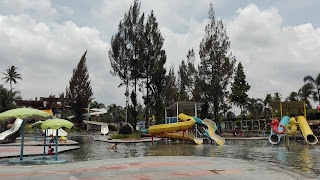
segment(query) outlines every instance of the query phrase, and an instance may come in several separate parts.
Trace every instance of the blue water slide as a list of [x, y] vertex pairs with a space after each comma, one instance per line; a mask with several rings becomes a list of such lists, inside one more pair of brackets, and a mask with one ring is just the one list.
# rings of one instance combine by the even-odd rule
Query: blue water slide
[[[271, 133], [269, 139], [269, 141], [270, 143], [275, 145], [280, 143], [282, 136], [282, 134], [276, 134], [272, 131], [272, 127], [271, 129]], [[290, 118], [287, 116], [283, 116], [283, 117], [280, 122], [278, 127], [279, 131], [283, 131], [283, 127], [280, 127], [280, 125], [283, 125], [285, 127], [288, 123], [289, 125]]]
[[194, 117], [195, 120], [197, 125], [200, 126], [202, 126], [204, 131], [200, 132], [204, 135], [209, 139], [214, 141], [215, 142], [219, 145], [223, 145], [225, 143], [225, 139], [222, 137], [216, 134], [215, 131], [217, 130], [217, 126], [212, 120], [206, 119], [202, 120], [198, 118]]

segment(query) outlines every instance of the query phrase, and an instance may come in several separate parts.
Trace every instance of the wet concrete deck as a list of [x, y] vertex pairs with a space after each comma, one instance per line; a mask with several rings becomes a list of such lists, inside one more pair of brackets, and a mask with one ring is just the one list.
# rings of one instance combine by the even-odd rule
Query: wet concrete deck
[[48, 180], [59, 179], [76, 179], [89, 180], [104, 179], [135, 180], [172, 179], [232, 179], [254, 180], [257, 179], [261, 180], [280, 179], [286, 180], [309, 179], [316, 179], [316, 177], [304, 174], [280, 167], [271, 167], [265, 164], [259, 164], [242, 160], [221, 158], [191, 156], [174, 156], [162, 156], [160, 157], [147, 157], [129, 158], [115, 159], [96, 161], [87, 161], [83, 162], [54, 165], [13, 166], [0, 166], [0, 179], [10, 180], [31, 179], [44, 179]]
[[[20, 146], [0, 146], [0, 158], [7, 157], [15, 157], [20, 156], [20, 150], [21, 150]], [[24, 156], [31, 155], [42, 155], [44, 150], [44, 147], [42, 146], [24, 146], [24, 148], [23, 152]], [[71, 150], [78, 149], [81, 147], [79, 146], [72, 145], [68, 146], [58, 146], [58, 152], [62, 152]], [[48, 147], [47, 145], [46, 148], [46, 152], [47, 154]], [[55, 148], [55, 146], [52, 147]]]
[[[13, 157], [20, 156], [21, 146], [21, 142], [18, 142], [14, 143], [0, 144], [0, 158], [7, 157]], [[40, 140], [35, 142], [33, 141], [28, 140], [24, 142], [24, 156], [33, 155], [41, 155], [43, 154], [44, 146], [44, 142]], [[58, 143], [58, 152], [62, 152], [77, 149], [79, 149], [78, 142], [70, 140], [66, 141], [63, 141]], [[46, 153], [47, 151], [49, 146], [51, 146], [55, 149], [55, 143], [52, 143], [46, 142]]]

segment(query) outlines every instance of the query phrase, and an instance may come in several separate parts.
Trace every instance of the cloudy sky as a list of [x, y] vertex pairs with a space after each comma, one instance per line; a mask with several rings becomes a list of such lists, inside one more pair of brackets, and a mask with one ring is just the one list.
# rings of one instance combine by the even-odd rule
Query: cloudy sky
[[[222, 19], [225, 26], [231, 42], [231, 51], [236, 56], [237, 62], [242, 62], [250, 86], [249, 97], [264, 98], [267, 93], [279, 92], [285, 99], [291, 91], [297, 91], [303, 85], [303, 77], [307, 75], [316, 76], [320, 71], [320, 27], [319, 14], [320, 1], [316, 0], [303, 1], [299, 0], [206, 0], [196, 1], [190, 0], [141, 0], [141, 12], [148, 16], [153, 9], [162, 34], [165, 39], [164, 47], [167, 55], [167, 68], [173, 65], [176, 69], [186, 56], [189, 49], [194, 48], [196, 53], [196, 62], [199, 62], [199, 44], [204, 35], [204, 28], [208, 21], [208, 14], [209, 4], [213, 3], [217, 19]], [[87, 58], [87, 64], [90, 75], [95, 100], [108, 105], [114, 103], [121, 105], [125, 105], [124, 89], [118, 89], [117, 86], [120, 82], [119, 78], [111, 76], [108, 52], [110, 46], [111, 36], [116, 33], [118, 24], [134, 0], [97, 0], [93, 1], [81, 0], [57, 0], [53, 1], [45, 0], [0, 0], [0, 72], [4, 72], [12, 65], [16, 66], [23, 79], [15, 88], [21, 91], [22, 99], [35, 99], [35, 97], [45, 97], [51, 94], [58, 96], [59, 93], [64, 92], [72, 75], [72, 71], [76, 66], [84, 52], [88, 49]], [[0, 73], [0, 78], [4, 77]]]

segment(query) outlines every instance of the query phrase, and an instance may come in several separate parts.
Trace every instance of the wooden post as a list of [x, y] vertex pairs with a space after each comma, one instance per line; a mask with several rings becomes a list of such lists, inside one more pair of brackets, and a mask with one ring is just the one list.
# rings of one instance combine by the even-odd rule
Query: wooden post
[[179, 113], [179, 103], [177, 101], [177, 110], [176, 108], [177, 112], [177, 118], [176, 122], [178, 122], [179, 117], [178, 119]]
[[152, 145], [153, 143], [153, 135], [151, 135], [152, 141]]
[[21, 145], [20, 156], [20, 160], [23, 160], [23, 154], [24, 146], [23, 148], [24, 144], [24, 137], [25, 131], [24, 133], [25, 129], [26, 120], [23, 120], [21, 128]]
[[185, 134], [185, 130], [183, 130], [183, 146], [184, 144], [184, 140]]
[[[55, 161], [57, 161], [57, 154], [58, 154], [58, 129], [56, 129], [56, 139], [55, 140], [57, 141], [55, 142], [56, 144], [55, 144], [56, 150], [55, 150]], [[53, 131], [52, 131], [53, 132]], [[53, 133], [52, 134], [53, 134]]]
[[46, 139], [47, 133], [47, 129], [45, 129], [44, 140], [44, 150], [43, 155], [45, 158], [46, 152]]

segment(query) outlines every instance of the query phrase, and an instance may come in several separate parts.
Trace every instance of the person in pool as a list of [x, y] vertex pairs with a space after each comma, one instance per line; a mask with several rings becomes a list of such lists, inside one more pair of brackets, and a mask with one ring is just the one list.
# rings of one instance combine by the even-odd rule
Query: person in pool
[[109, 147], [105, 147], [105, 148], [110, 149], [117, 149], [117, 141], [114, 142], [116, 143], [114, 143], [110, 146]]

